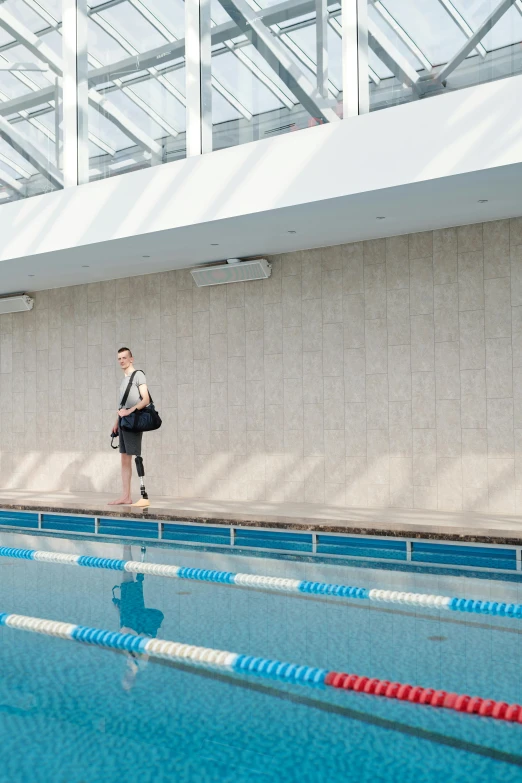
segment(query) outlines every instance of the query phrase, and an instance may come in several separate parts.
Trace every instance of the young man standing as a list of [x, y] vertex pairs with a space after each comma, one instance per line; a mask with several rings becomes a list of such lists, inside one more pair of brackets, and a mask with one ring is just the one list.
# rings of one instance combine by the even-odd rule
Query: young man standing
[[[124, 408], [120, 408], [117, 419], [112, 430], [113, 434], [119, 436], [119, 449], [121, 456], [121, 473], [123, 490], [121, 497], [109, 503], [111, 505], [132, 505], [131, 493], [132, 461], [133, 456], [141, 456], [142, 432], [132, 432], [121, 428], [121, 418], [137, 410], [143, 409], [151, 402], [145, 375], [142, 371], [136, 371]], [[125, 375], [120, 386], [119, 399], [121, 404], [129, 383], [130, 377], [135, 371], [132, 353], [128, 347], [122, 347], [118, 352], [118, 362]]]

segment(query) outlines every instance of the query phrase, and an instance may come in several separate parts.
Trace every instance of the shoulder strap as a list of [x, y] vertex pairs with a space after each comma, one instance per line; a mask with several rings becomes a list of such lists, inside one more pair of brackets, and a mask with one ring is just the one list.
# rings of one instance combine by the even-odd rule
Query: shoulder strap
[[120, 404], [120, 408], [124, 407], [127, 401], [129, 395], [133, 380], [138, 370], [135, 370], [131, 375], [125, 392], [123, 397], [121, 400]]

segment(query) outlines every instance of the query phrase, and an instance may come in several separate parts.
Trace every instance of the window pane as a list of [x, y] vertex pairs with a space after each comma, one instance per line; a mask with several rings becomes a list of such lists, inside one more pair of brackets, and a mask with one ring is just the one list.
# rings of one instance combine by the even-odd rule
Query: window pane
[[[0, 144], [0, 203], [43, 193], [62, 187], [61, 132], [61, 111], [62, 95], [61, 82], [54, 71], [48, 67], [48, 58], [60, 67], [62, 55], [62, 39], [60, 31], [61, 13], [61, 0], [43, 0], [34, 6], [17, 0], [3, 0], [2, 9], [14, 17], [21, 28], [17, 41], [0, 26], [0, 115], [3, 121], [3, 138]], [[41, 57], [36, 57], [25, 43], [36, 34], [45, 46]]]
[[415, 4], [407, 0], [378, 0], [369, 6], [370, 32], [369, 73], [371, 110], [431, 96], [517, 74], [522, 72], [522, 16], [518, 8], [511, 5], [488, 31], [484, 30], [474, 46], [463, 50], [472, 35], [480, 32], [484, 23], [499, 6], [501, 0], [416, 0]]
[[[326, 25], [322, 43], [318, 41], [315, 10], [310, 12], [310, 4], [300, 3], [290, 4], [275, 0], [212, 0], [212, 105], [213, 149], [219, 149], [338, 120], [342, 114], [341, 20], [339, 3], [330, 3], [325, 21]], [[234, 24], [226, 41], [219, 34], [220, 24]], [[318, 53], [321, 49], [327, 52], [322, 71], [318, 74]]]
[[[138, 4], [123, 0], [109, 7], [104, 4], [91, 3], [88, 44], [89, 60], [89, 85], [103, 100], [103, 106], [89, 105], [89, 137], [90, 179], [98, 179], [167, 162], [185, 155], [184, 0], [143, 0]], [[148, 52], [169, 44], [167, 56], [158, 65], [154, 56], [147, 61]]]

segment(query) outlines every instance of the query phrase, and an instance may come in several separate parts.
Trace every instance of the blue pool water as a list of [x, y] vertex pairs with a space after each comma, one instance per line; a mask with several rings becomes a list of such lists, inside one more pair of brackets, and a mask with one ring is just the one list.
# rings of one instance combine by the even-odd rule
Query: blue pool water
[[[145, 783], [253, 782], [422, 781], [522, 781], [522, 726], [350, 692], [304, 688], [158, 661], [133, 660], [124, 654], [1, 627], [0, 663], [0, 783], [115, 783], [132, 779]], [[468, 615], [398, 606], [264, 592], [208, 583], [146, 576], [141, 584], [120, 573], [0, 558], [0, 610], [115, 630], [125, 626], [166, 639], [514, 702], [522, 703], [522, 620]], [[146, 561], [344, 584], [522, 603], [522, 582], [515, 574], [501, 579], [465, 572], [455, 576], [426, 570], [389, 570], [386, 564], [349, 565], [267, 555], [262, 558], [147, 544]], [[0, 533], [0, 545], [135, 560], [141, 559], [141, 546], [13, 533]]]

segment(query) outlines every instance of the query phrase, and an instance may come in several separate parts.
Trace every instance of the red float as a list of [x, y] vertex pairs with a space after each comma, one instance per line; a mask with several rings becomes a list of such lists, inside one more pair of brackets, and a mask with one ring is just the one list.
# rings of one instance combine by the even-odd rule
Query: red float
[[510, 705], [506, 702], [460, 694], [394, 682], [352, 674], [333, 672], [328, 672], [324, 681], [327, 686], [371, 694], [440, 708], [451, 709], [462, 713], [478, 715], [522, 724], [522, 706], [517, 704]]

